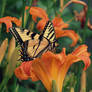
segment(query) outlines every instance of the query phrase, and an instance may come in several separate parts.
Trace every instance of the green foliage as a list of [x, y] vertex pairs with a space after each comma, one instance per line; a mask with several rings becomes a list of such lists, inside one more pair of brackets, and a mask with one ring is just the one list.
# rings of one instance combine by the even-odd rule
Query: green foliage
[[[10, 59], [10, 61], [7, 61], [7, 52], [9, 51], [6, 51], [6, 53], [2, 62], [0, 66], [0, 92], [47, 92], [47, 91], [44, 87], [40, 81], [36, 82], [34, 82], [30, 80], [22, 81], [20, 81], [15, 77], [14, 72], [15, 67], [16, 69], [17, 63], [16, 65], [17, 57], [18, 53], [15, 51], [12, 56], [13, 58]], [[87, 39], [92, 39], [92, 32], [87, 26], [87, 21], [84, 28], [82, 29], [80, 26], [80, 22], [76, 22], [74, 19], [74, 12], [72, 11], [76, 10], [79, 12], [84, 8], [80, 5], [74, 4], [69, 5], [69, 7], [65, 8], [62, 14], [60, 11], [60, 1], [58, 0], [38, 0], [38, 4], [37, 6], [46, 10], [47, 13], [49, 18], [52, 20], [56, 15], [57, 17], [57, 13], [62, 17], [65, 22], [66, 22], [73, 18], [73, 20], [68, 24], [70, 24], [68, 29], [75, 30], [75, 32], [79, 34], [82, 39], [84, 36], [82, 35], [85, 35], [85, 41], [89, 46], [89, 47], [92, 47], [92, 45], [92, 44], [89, 45], [88, 43], [92, 43], [92, 40], [91, 41]], [[19, 18], [22, 16], [24, 16], [24, 11], [26, 5], [31, 6], [33, 1], [34, 0], [25, 0], [23, 3], [23, 0], [0, 0], [0, 19], [1, 17], [10, 16]], [[80, 83], [80, 79], [77, 78], [80, 78], [81, 74], [79, 71], [82, 71], [83, 68], [80, 66], [79, 68], [77, 64], [71, 67], [68, 74], [65, 79], [63, 87], [63, 92], [69, 92], [71, 87], [76, 88], [78, 91], [77, 86], [79, 89]], [[57, 47], [57, 53], [58, 53], [63, 49], [61, 48], [65, 47], [67, 51], [67, 53], [72, 51], [75, 48], [70, 48], [69, 46], [72, 42], [72, 40], [66, 37], [63, 37], [58, 39], [59, 47]], [[10, 43], [11, 36], [10, 33], [6, 33], [6, 28], [5, 24], [2, 24], [2, 28], [0, 24], [0, 45], [6, 37], [7, 38], [8, 38]], [[22, 27], [30, 28], [30, 23], [34, 25], [34, 27], [30, 30], [37, 32], [36, 25], [32, 20], [31, 16], [28, 15], [28, 16], [27, 20], [25, 24], [23, 23], [24, 19], [24, 17], [22, 19]], [[90, 80], [88, 79], [87, 84], [87, 92], [90, 90], [88, 89], [92, 89], [92, 86], [88, 86], [91, 85], [92, 85], [92, 81], [90, 83], [91, 78], [89, 77], [92, 76], [92, 71], [91, 73], [92, 67], [92, 66], [91, 66], [87, 73], [87, 75]], [[89, 8], [88, 9], [87, 16], [88, 17], [92, 16], [92, 8]], [[88, 0], [88, 2], [90, 1], [88, 4], [88, 7], [91, 7], [89, 6], [91, 2], [91, 1], [92, 0]], [[82, 43], [80, 42], [74, 47], [78, 47], [77, 46]], [[64, 4], [65, 3], [66, 3], [70, 0], [65, 0]], [[92, 49], [92, 48], [90, 50], [91, 53]], [[15, 26], [14, 24], [13, 26]]]

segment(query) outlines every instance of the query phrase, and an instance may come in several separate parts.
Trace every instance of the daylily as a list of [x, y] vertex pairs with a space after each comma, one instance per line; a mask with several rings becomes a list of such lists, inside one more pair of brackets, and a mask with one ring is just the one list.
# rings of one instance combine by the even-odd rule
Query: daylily
[[12, 22], [16, 24], [17, 26], [21, 26], [21, 21], [15, 17], [12, 17], [8, 16], [6, 17], [0, 18], [0, 24], [3, 23], [7, 24], [6, 25], [7, 32], [9, 32], [9, 28], [12, 27]]
[[[67, 36], [71, 38], [73, 41], [74, 42], [70, 45], [72, 46], [76, 45], [77, 41], [78, 41], [79, 37], [73, 30], [67, 30], [69, 29], [65, 30], [64, 29], [64, 28], [68, 28], [69, 24], [63, 22], [62, 18], [58, 17], [55, 17], [52, 21], [55, 31], [56, 35], [56, 38]], [[32, 18], [36, 23], [37, 21], [37, 17], [41, 18], [41, 19], [37, 24], [37, 29], [39, 30], [43, 30], [46, 23], [49, 19], [47, 13], [46, 15], [46, 11], [41, 8], [37, 7], [31, 7], [29, 11], [29, 12], [32, 16]], [[26, 9], [29, 9], [29, 7], [26, 7]]]
[[59, 91], [60, 92], [62, 92], [62, 87], [65, 76], [68, 70], [72, 64], [81, 60], [83, 61], [85, 65], [84, 70], [85, 70], [89, 67], [90, 63], [91, 62], [89, 57], [90, 55], [91, 54], [87, 52], [87, 47], [86, 45], [82, 45], [77, 48], [71, 53], [67, 55], [66, 56], [65, 49], [64, 47], [62, 51], [60, 54], [55, 54], [49, 51], [43, 54], [41, 58], [36, 58], [35, 60], [27, 62], [23, 62], [17, 69], [16, 67], [15, 73], [16, 77], [20, 79], [21, 80], [26, 80], [30, 78], [32, 79], [32, 81], [42, 80], [40, 81], [44, 84], [45, 88], [49, 91], [47, 92], [52, 92], [52, 81], [55, 80], [56, 82], [57, 87]]

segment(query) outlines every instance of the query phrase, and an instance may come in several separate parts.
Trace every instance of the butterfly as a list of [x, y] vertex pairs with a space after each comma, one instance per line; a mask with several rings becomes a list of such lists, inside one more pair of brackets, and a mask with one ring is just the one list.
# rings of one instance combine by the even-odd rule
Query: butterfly
[[38, 34], [34, 32], [29, 31], [31, 30], [15, 27], [13, 27], [9, 29], [11, 34], [15, 37], [16, 40], [19, 44], [21, 48], [20, 51], [21, 59], [20, 57], [21, 61], [29, 61], [41, 56], [42, 54], [49, 50], [50, 51], [54, 50], [57, 45], [55, 33], [53, 25], [51, 21], [48, 21], [45, 26], [44, 29], [41, 34]]

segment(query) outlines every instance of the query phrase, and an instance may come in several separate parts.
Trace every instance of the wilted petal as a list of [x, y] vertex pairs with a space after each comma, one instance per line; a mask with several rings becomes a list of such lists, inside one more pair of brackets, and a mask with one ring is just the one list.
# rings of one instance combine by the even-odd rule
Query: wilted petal
[[6, 48], [7, 50], [8, 43], [8, 39], [5, 39], [1, 45], [0, 48], [0, 65], [1, 63], [1, 62], [5, 54]]
[[8, 51], [7, 60], [9, 61], [15, 48], [16, 43], [15, 45], [15, 39], [13, 37], [10, 41]]
[[7, 78], [11, 78], [13, 74], [15, 69], [16, 69], [16, 67], [18, 60], [19, 55], [18, 50], [20, 49], [16, 48], [15, 49], [13, 52], [9, 62], [8, 63], [6, 69], [4, 73], [6, 74], [4, 75], [9, 77]]
[[92, 24], [91, 24], [89, 19], [88, 18], [87, 25], [90, 30], [92, 30]]
[[61, 30], [57, 28], [56, 30], [55, 28], [56, 38], [62, 37], [66, 37], [64, 36], [71, 38], [73, 41], [71, 45], [71, 46], [75, 46], [78, 41], [79, 37], [77, 33], [76, 33], [72, 30]]

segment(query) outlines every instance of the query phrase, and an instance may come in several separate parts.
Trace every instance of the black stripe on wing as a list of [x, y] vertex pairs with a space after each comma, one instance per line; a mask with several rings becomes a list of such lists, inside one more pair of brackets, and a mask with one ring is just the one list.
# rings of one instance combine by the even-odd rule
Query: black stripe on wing
[[[55, 41], [56, 40], [55, 33], [53, 25], [51, 21], [48, 21], [46, 24], [42, 33], [42, 36], [51, 42], [51, 43]], [[53, 39], [50, 38], [54, 37], [53, 38]]]
[[9, 27], [10, 32], [15, 38], [17, 42], [21, 45], [23, 44], [23, 41], [18, 33], [14, 27], [10, 28]]
[[23, 61], [30, 61], [34, 59], [30, 57], [27, 52], [28, 47], [28, 43], [29, 41], [28, 40], [24, 42], [23, 45], [22, 47], [21, 45], [20, 56], [21, 56], [20, 60]]
[[33, 33], [32, 35], [31, 33], [31, 38], [34, 39], [34, 38], [36, 34], [37, 33]]
[[[33, 57], [36, 58], [42, 55], [42, 53], [46, 52], [47, 51], [49, 46], [50, 46], [50, 43], [48, 41], [48, 45], [44, 48], [35, 56]], [[40, 46], [40, 41], [39, 44], [36, 50], [34, 56], [36, 54], [37, 50]]]
[[[44, 33], [48, 27], [50, 27], [52, 25], [53, 25], [51, 21], [48, 21], [45, 26], [43, 31], [43, 35]], [[51, 29], [52, 29], [53, 28], [51, 28]]]

